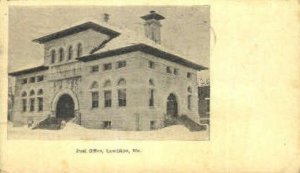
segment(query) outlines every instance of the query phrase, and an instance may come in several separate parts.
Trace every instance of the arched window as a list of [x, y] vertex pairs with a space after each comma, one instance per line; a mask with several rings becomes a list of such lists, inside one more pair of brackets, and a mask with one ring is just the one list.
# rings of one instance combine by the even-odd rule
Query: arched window
[[154, 82], [153, 79], [149, 79], [149, 84], [150, 86], [154, 86]]
[[103, 87], [111, 87], [111, 81], [110, 80], [106, 80], [104, 83]]
[[43, 89], [39, 89], [38, 91], [38, 95], [43, 95]]
[[77, 57], [80, 57], [82, 54], [82, 45], [83, 44], [79, 43], [77, 45]]
[[95, 81], [91, 84], [90, 89], [98, 89], [99, 87], [99, 86], [98, 82]]
[[126, 98], [126, 88], [123, 87], [126, 85], [126, 80], [122, 78], [118, 81], [118, 88], [119, 86], [118, 93], [118, 104], [121, 108], [122, 107], [126, 106], [127, 101]]
[[60, 62], [63, 61], [64, 57], [64, 50], [65, 49], [61, 48], [59, 50], [59, 58]]
[[35, 98], [33, 97], [35, 94], [34, 90], [31, 90], [29, 95], [31, 96], [30, 101], [30, 110], [31, 112], [35, 110]]
[[112, 103], [112, 92], [110, 88], [111, 86], [111, 82], [110, 80], [106, 80], [103, 85], [104, 89], [105, 87], [104, 94], [104, 107], [106, 107], [104, 108], [111, 107]]
[[68, 60], [71, 60], [73, 56], [73, 47], [71, 46], [69, 46], [68, 53]]
[[126, 83], [125, 79], [121, 78], [118, 82], [118, 84], [116, 85], [121, 86], [125, 86], [126, 84]]
[[26, 97], [27, 96], [27, 92], [25, 91], [23, 91], [21, 95], [22, 97]]
[[99, 86], [98, 82], [94, 81], [91, 85], [90, 87], [91, 91], [91, 98], [92, 104], [92, 108], [96, 108], [99, 107], [99, 93], [98, 88], [99, 90]]
[[38, 99], [37, 97], [38, 101], [38, 111], [43, 111], [43, 95], [42, 97], [43, 93], [43, 89], [39, 89], [37, 95], [38, 93]]
[[189, 86], [187, 89], [188, 92], [191, 93], [192, 93], [192, 88]]
[[27, 111], [27, 100], [26, 95], [27, 97], [27, 92], [25, 91], [23, 91], [21, 95], [22, 97], [22, 111], [25, 112]]
[[51, 63], [55, 63], [56, 59], [56, 52], [57, 51], [53, 50], [51, 52]]
[[35, 94], [34, 90], [31, 90], [30, 92], [30, 96], [34, 96]]

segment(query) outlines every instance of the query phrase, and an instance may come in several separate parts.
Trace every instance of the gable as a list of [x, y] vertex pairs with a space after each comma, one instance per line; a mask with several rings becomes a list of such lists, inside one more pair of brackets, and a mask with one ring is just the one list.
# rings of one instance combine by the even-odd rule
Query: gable
[[32, 41], [42, 44], [48, 42], [52, 40], [61, 38], [67, 36], [75, 34], [86, 30], [91, 29], [97, 32], [107, 35], [111, 37], [115, 37], [119, 35], [119, 32], [113, 30], [107, 27], [102, 26], [97, 24], [93, 22], [88, 22], [68, 28], [42, 37], [35, 39]]

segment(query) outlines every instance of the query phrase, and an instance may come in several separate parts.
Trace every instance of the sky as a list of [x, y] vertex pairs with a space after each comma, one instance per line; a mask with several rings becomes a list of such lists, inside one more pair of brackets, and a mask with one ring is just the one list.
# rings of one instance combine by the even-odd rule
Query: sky
[[[113, 7], [105, 6], [20, 6], [10, 6], [9, 11], [9, 57], [8, 66], [9, 72], [36, 66], [43, 64], [43, 45], [31, 41], [54, 31], [58, 31], [80, 21], [85, 22], [92, 18], [103, 22], [103, 14], [107, 12], [110, 16], [109, 24], [122, 28], [126, 28], [140, 33], [144, 33], [143, 21], [140, 17], [149, 13], [149, 11], [153, 10], [167, 18], [162, 20], [161, 37], [161, 44], [169, 49], [179, 52], [184, 55], [187, 55], [187, 59], [202, 65], [209, 67], [209, 51], [210, 29], [210, 19], [209, 6], [188, 6], [184, 7], [168, 6], [115, 6]], [[204, 79], [209, 78], [209, 71], [206, 70], [199, 73], [199, 77]]]

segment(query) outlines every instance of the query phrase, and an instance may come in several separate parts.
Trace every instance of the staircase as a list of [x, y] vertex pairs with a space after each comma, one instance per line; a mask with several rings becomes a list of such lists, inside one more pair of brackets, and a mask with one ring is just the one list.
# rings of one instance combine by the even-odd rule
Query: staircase
[[183, 116], [180, 116], [176, 119], [177, 123], [177, 124], [181, 124], [188, 128], [191, 131], [199, 131], [206, 130], [207, 126], [203, 125], [201, 125], [197, 123], [192, 120], [187, 116], [185, 115], [181, 115]]
[[59, 130], [61, 127], [61, 121], [64, 119], [60, 119], [55, 117], [50, 117], [38, 123], [33, 129], [42, 129], [55, 130]]

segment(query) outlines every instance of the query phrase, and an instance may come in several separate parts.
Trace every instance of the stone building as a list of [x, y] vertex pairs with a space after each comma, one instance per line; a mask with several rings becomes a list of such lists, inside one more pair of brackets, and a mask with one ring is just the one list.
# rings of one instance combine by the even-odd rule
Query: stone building
[[8, 74], [16, 78], [15, 97], [15, 102], [13, 110], [13, 123], [18, 124], [25, 124], [29, 121], [40, 122], [48, 118], [64, 119], [68, 121], [73, 120], [86, 128], [108, 128], [124, 130], [150, 130], [164, 127], [164, 121], [167, 115], [174, 118], [185, 114], [192, 120], [199, 123], [198, 104], [198, 95], [197, 72], [208, 68], [187, 60], [182, 56], [161, 46], [160, 33], [161, 21], [164, 17], [152, 10], [149, 14], [141, 17], [145, 22], [145, 36], [123, 29], [115, 28], [105, 23], [90, 21], [38, 38], [33, 41], [44, 45], [44, 65], [10, 73]]

